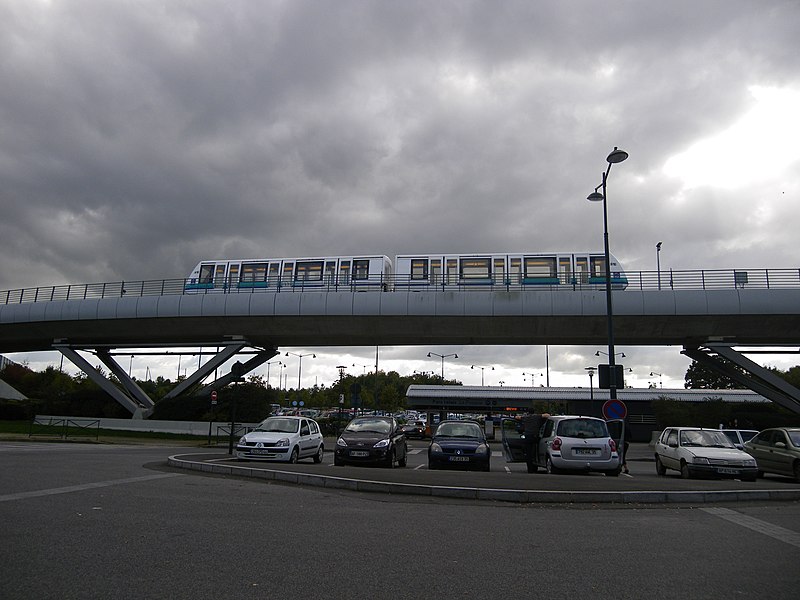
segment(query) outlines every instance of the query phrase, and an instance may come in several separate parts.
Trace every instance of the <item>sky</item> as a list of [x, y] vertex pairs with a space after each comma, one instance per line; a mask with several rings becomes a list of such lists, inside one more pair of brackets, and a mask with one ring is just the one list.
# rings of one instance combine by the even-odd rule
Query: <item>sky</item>
[[[797, 65], [800, 6], [795, 0], [569, 1], [216, 1], [0, 0], [0, 234], [4, 242], [0, 290], [76, 283], [185, 277], [203, 259], [367, 254], [602, 251], [602, 205], [585, 200], [601, 180], [607, 154], [617, 145], [630, 157], [613, 168], [607, 181], [610, 249], [627, 271], [666, 269], [798, 268], [796, 238], [800, 225], [800, 70]], [[586, 367], [605, 362], [594, 347], [380, 347], [380, 370], [442, 372], [441, 359], [426, 354], [459, 354], [444, 361], [445, 375], [471, 385], [487, 384], [588, 386]], [[283, 348], [282, 352], [316, 353], [317, 358], [280, 357], [287, 365], [269, 370], [273, 386], [282, 371], [289, 386], [333, 383], [341, 363], [354, 375], [374, 369], [376, 348]], [[689, 361], [677, 347], [622, 347], [629, 386], [682, 387]], [[194, 358], [140, 356], [121, 362], [136, 377], [181, 375]], [[8, 355], [37, 369], [60, 361], [57, 352]], [[769, 355], [757, 361], [784, 369], [797, 363], [793, 355]]]

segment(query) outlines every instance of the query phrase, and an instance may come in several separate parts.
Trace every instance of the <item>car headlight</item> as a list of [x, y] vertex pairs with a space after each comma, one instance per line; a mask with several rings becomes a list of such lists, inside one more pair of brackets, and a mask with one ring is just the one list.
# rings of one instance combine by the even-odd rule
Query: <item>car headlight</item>
[[743, 461], [743, 465], [746, 467], [755, 467], [756, 465], [756, 461], [753, 459], [748, 459], [750, 460], [745, 460]]
[[390, 441], [389, 439], [383, 439], [379, 441], [373, 446], [376, 448], [381, 448], [386, 447], [389, 445]]
[[290, 445], [289, 440], [288, 438], [282, 438], [275, 443], [275, 446], [280, 447], [287, 447]]
[[488, 453], [489, 449], [487, 445], [483, 443], [482, 443], [477, 446], [477, 447], [475, 451], [476, 454], [483, 454]]
[[244, 437], [240, 438], [236, 445], [242, 445], [242, 446], [246, 445], [246, 437], [242, 436]]
[[710, 463], [707, 457], [694, 456], [692, 460], [693, 464], [698, 464], [709, 465]]
[[435, 452], [440, 453], [442, 452], [442, 448], [439, 444], [435, 442], [431, 444], [430, 449], [431, 452]]
[[340, 447], [347, 447], [347, 443], [345, 441], [342, 437], [339, 437], [337, 440], [336, 445]]

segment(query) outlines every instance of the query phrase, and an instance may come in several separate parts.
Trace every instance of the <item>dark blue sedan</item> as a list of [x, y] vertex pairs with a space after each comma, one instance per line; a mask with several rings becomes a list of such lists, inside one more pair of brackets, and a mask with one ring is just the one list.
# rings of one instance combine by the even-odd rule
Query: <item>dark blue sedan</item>
[[489, 471], [491, 451], [482, 428], [476, 423], [467, 421], [447, 420], [439, 424], [432, 438], [428, 451], [428, 469], [450, 468], [471, 469]]

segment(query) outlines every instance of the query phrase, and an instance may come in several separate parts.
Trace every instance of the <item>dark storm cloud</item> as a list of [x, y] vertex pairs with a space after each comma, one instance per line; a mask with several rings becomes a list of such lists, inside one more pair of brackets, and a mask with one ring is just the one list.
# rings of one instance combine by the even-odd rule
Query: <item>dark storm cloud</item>
[[612, 250], [630, 269], [655, 269], [655, 243], [662, 239], [664, 268], [794, 267], [798, 161], [785, 171], [733, 187], [691, 185], [662, 171], [669, 158], [732, 126], [755, 105], [751, 86], [799, 91], [796, 58], [797, 4], [791, 1], [617, 2], [312, 1], [270, 2], [29, 2], [0, 0], [0, 231], [6, 246], [0, 289], [49, 284], [184, 276], [202, 258], [372, 253], [587, 250], [602, 248], [601, 207], [584, 201], [605, 168], [604, 156], [617, 144], [632, 156], [613, 170], [609, 192]]

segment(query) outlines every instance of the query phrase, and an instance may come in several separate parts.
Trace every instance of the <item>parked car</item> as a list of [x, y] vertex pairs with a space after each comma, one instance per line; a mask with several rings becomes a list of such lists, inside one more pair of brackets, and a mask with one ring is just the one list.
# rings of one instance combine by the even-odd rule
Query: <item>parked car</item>
[[758, 475], [762, 477], [764, 472], [791, 476], [800, 484], [800, 428], [771, 428], [760, 432], [744, 445], [745, 451], [756, 459], [758, 467]]
[[685, 427], [668, 427], [661, 434], [655, 445], [655, 458], [657, 475], [664, 476], [668, 469], [677, 470], [685, 479], [702, 476], [737, 478], [753, 482], [757, 475], [757, 465], [755, 459], [744, 451], [737, 449], [727, 436], [721, 430]]
[[401, 427], [393, 417], [369, 416], [354, 418], [342, 432], [337, 440], [334, 456], [334, 465], [377, 463], [390, 468], [396, 463], [401, 467], [405, 467], [407, 463], [407, 443]]
[[[564, 471], [598, 471], [610, 476], [618, 476], [621, 470], [621, 465], [616, 443], [610, 436], [606, 422], [600, 418], [572, 415], [561, 415], [546, 417], [540, 431], [540, 439], [533, 463], [532, 472], [537, 472], [541, 466], [549, 473], [556, 473]], [[524, 448], [525, 444], [524, 434], [520, 432], [518, 420], [505, 418], [501, 422], [503, 446], [507, 462], [525, 462]]]
[[741, 450], [744, 449], [744, 444], [756, 435], [759, 432], [756, 430], [734, 429], [722, 429], [721, 431], [730, 439], [734, 446]]
[[428, 468], [432, 470], [442, 468], [475, 468], [485, 471], [490, 471], [491, 450], [485, 436], [483, 429], [476, 423], [458, 420], [448, 420], [440, 423], [432, 437], [428, 450]]
[[420, 421], [411, 421], [401, 426], [404, 434], [407, 438], [413, 438], [411, 437], [422, 439], [426, 438], [426, 426], [424, 422]]
[[238, 460], [268, 460], [295, 463], [300, 459], [311, 457], [316, 464], [322, 462], [324, 453], [324, 442], [318, 423], [312, 419], [298, 416], [271, 416], [263, 421], [252, 431], [241, 437], [236, 445], [235, 454]]

